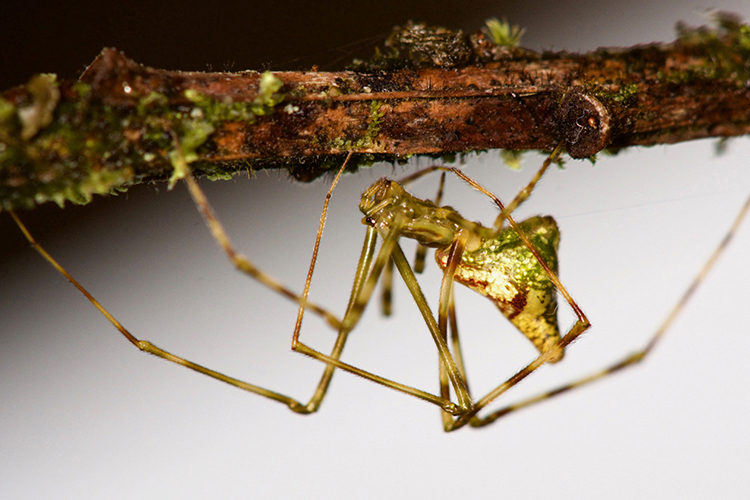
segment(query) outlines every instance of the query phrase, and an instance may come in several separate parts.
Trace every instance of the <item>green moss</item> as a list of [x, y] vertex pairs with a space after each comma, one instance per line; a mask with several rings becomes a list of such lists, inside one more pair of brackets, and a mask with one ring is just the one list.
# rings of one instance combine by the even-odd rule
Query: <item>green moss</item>
[[594, 95], [601, 100], [605, 102], [615, 102], [626, 107], [636, 103], [636, 98], [638, 91], [638, 85], [634, 83], [629, 84], [625, 83], [620, 85], [618, 89], [614, 92], [608, 89], [604, 90], [600, 88], [593, 90]]
[[719, 12], [713, 15], [715, 28], [706, 27], [692, 28], [681, 23], [677, 25], [678, 37], [678, 44], [693, 57], [693, 61], [687, 70], [681, 72], [659, 75], [667, 81], [678, 84], [690, 82], [697, 80], [724, 79], [731, 79], [736, 81], [738, 85], [744, 85], [750, 78], [750, 28], [747, 24], [743, 24], [738, 16], [724, 12]]
[[262, 115], [270, 113], [276, 105], [283, 101], [283, 95], [277, 94], [283, 85], [283, 81], [276, 77], [270, 72], [264, 72], [261, 76], [259, 86], [259, 92], [253, 104], [256, 108], [256, 114]]
[[[169, 189], [172, 189], [177, 181], [184, 178], [188, 175], [187, 164], [194, 162], [198, 157], [196, 149], [204, 143], [215, 129], [210, 123], [200, 120], [186, 120], [182, 122], [182, 129], [179, 135], [179, 144], [182, 151], [170, 150], [169, 157], [174, 169], [173, 173], [169, 180]], [[179, 157], [183, 161], [177, 161]]]
[[355, 140], [337, 138], [331, 142], [331, 147], [338, 150], [347, 151], [366, 149], [372, 149], [376, 152], [383, 149], [377, 145], [376, 137], [380, 132], [380, 123], [385, 112], [380, 110], [382, 103], [373, 99], [370, 104], [370, 110], [367, 129], [364, 135]]
[[365, 143], [371, 146], [374, 144], [376, 136], [380, 133], [380, 124], [385, 112], [380, 110], [381, 102], [372, 100], [370, 106], [370, 113], [367, 131], [364, 138]]
[[520, 150], [501, 150], [500, 155], [501, 158], [508, 168], [515, 170], [521, 170], [521, 162], [524, 151]]
[[136, 115], [140, 117], [146, 116], [156, 110], [162, 108], [166, 108], [168, 101], [167, 97], [163, 94], [155, 91], [147, 95], [147, 96], [140, 99], [136, 107]]
[[[37, 76], [26, 85], [31, 99], [20, 108], [0, 98], [0, 208], [31, 208], [36, 204], [52, 200], [62, 205], [67, 201], [79, 204], [88, 202], [94, 194], [105, 194], [140, 181], [147, 175], [169, 175], [175, 154], [173, 135], [178, 137], [185, 162], [193, 162], [199, 157], [198, 148], [202, 147], [216, 128], [228, 121], [256, 122], [257, 117], [270, 114], [284, 98], [282, 81], [269, 72], [260, 76], [257, 97], [250, 103], [235, 103], [230, 100], [215, 101], [195, 91], [185, 92], [193, 104], [169, 106], [168, 96], [154, 91], [140, 99], [133, 108], [109, 106], [97, 98], [91, 98], [91, 86], [76, 82], [65, 89], [67, 99], [61, 99], [55, 79], [47, 75]], [[198, 170], [214, 179], [231, 177], [231, 169], [224, 165], [202, 165]], [[178, 169], [170, 178], [170, 186], [183, 175]]]
[[201, 110], [205, 119], [213, 123], [232, 121], [255, 123], [257, 117], [267, 115], [273, 112], [274, 108], [284, 100], [284, 95], [279, 93], [283, 85], [282, 81], [269, 72], [264, 72], [260, 78], [258, 96], [251, 102], [235, 102], [229, 97], [222, 100], [216, 100], [193, 89], [185, 90], [185, 96]]
[[26, 85], [26, 89], [32, 98], [29, 104], [18, 107], [16, 111], [21, 127], [20, 136], [22, 140], [28, 140], [35, 136], [40, 130], [48, 126], [52, 121], [54, 117], [54, 111], [60, 99], [60, 94], [55, 74], [41, 74], [33, 76]]
[[65, 202], [69, 201], [76, 204], [85, 204], [90, 202], [94, 194], [108, 194], [132, 181], [133, 177], [132, 169], [126, 168], [120, 171], [108, 170], [91, 171], [89, 175], [79, 183], [65, 186], [62, 190], [50, 193], [48, 198], [43, 192], [38, 194], [35, 201], [41, 203], [50, 200], [54, 201], [62, 208]]
[[638, 84], [625, 84], [621, 85], [619, 91], [611, 96], [611, 99], [614, 101], [624, 105], [633, 102], [637, 93], [638, 89]]
[[526, 30], [516, 25], [510, 25], [504, 17], [501, 21], [496, 18], [492, 18], [485, 21], [488, 32], [492, 40], [496, 45], [506, 47], [519, 47], [521, 39]]
[[208, 180], [212, 181], [227, 180], [231, 180], [234, 176], [233, 174], [225, 171], [217, 171], [213, 172], [207, 172], [205, 175]]
[[[283, 102], [285, 96], [279, 92], [283, 86], [283, 81], [268, 71], [260, 76], [258, 94], [252, 102], [234, 102], [229, 98], [219, 101], [191, 89], [185, 90], [185, 96], [196, 106], [187, 115], [175, 113], [166, 117], [172, 121], [178, 123], [177, 129], [182, 156], [172, 149], [168, 154], [174, 170], [169, 180], [170, 190], [178, 180], [183, 178], [188, 174], [187, 166], [198, 158], [197, 149], [204, 144], [217, 127], [226, 122], [238, 122], [255, 123], [258, 116], [270, 115], [277, 105]], [[228, 180], [233, 175], [224, 168], [210, 167], [202, 172], [211, 180]]]
[[91, 91], [91, 86], [88, 84], [83, 82], [77, 81], [72, 85], [71, 90], [78, 95], [78, 99], [85, 99], [90, 95]]
[[[0, 102], [0, 208], [30, 208], [39, 203], [54, 201], [62, 206], [67, 201], [79, 204], [88, 202], [94, 194], [108, 193], [115, 187], [131, 182], [135, 176], [133, 170], [126, 165], [105, 165], [91, 161], [97, 153], [91, 138], [91, 129], [96, 128], [96, 134], [105, 129], [107, 138], [116, 133], [117, 126], [102, 125], [103, 111], [92, 116], [87, 101], [60, 101], [60, 95], [55, 78], [49, 75], [40, 75], [33, 78], [27, 85], [31, 100], [18, 107], [6, 101]], [[70, 89], [75, 93], [88, 93], [88, 86], [76, 84]]]

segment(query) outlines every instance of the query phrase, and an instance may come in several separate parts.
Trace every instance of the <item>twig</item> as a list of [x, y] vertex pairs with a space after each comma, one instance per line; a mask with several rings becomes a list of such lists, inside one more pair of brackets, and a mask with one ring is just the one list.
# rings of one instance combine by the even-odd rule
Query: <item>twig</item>
[[197, 173], [222, 178], [248, 168], [283, 167], [300, 180], [309, 180], [340, 164], [347, 152], [357, 153], [355, 168], [378, 160], [399, 161], [419, 153], [440, 156], [492, 148], [550, 150], [563, 140], [570, 157], [590, 157], [603, 149], [671, 143], [706, 137], [729, 137], [750, 133], [750, 29], [729, 14], [720, 14], [717, 29], [680, 27], [675, 43], [598, 50], [587, 54], [543, 53], [496, 45], [481, 31], [473, 35], [410, 24], [391, 37], [387, 53], [352, 71], [339, 72], [209, 73], [164, 71], [138, 65], [114, 49], [104, 49], [78, 80], [57, 83], [52, 75], [38, 75], [25, 85], [5, 92], [0, 103], [0, 208], [29, 208], [46, 200], [87, 202], [94, 193], [104, 193], [143, 181], [170, 179], [174, 132]]

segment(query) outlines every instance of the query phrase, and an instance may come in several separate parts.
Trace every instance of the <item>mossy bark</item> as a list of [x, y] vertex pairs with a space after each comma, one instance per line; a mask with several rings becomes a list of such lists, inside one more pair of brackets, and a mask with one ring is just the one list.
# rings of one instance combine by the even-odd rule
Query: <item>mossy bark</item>
[[380, 160], [399, 161], [417, 154], [439, 156], [496, 148], [512, 150], [550, 150], [563, 141], [572, 157], [588, 157], [605, 148], [672, 143], [706, 137], [730, 137], [750, 133], [750, 29], [726, 14], [715, 29], [678, 27], [679, 37], [674, 43], [599, 50], [587, 54], [543, 53], [496, 45], [482, 32], [469, 36], [447, 30], [449, 42], [423, 44], [425, 27], [410, 25], [386, 53], [350, 71], [339, 72], [209, 73], [163, 71], [138, 65], [114, 49], [105, 49], [77, 81], [56, 82], [52, 75], [35, 76], [28, 84], [6, 91], [0, 100], [0, 209], [28, 208], [45, 201], [85, 203], [94, 195], [146, 181], [170, 179], [175, 136], [196, 172], [220, 179], [248, 169], [281, 167], [300, 180], [310, 180], [339, 165], [346, 153], [357, 153], [352, 169]]

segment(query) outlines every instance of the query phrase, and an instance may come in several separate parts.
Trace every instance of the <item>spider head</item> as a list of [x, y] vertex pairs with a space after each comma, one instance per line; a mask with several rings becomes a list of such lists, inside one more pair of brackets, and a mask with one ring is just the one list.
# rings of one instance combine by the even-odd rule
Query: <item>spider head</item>
[[404, 237], [411, 238], [426, 246], [435, 247], [450, 245], [455, 237], [456, 232], [459, 228], [455, 220], [460, 220], [460, 216], [451, 207], [439, 207], [430, 201], [417, 198], [408, 193], [399, 183], [382, 177], [363, 193], [359, 209], [364, 213], [363, 224], [375, 227], [382, 232], [394, 230]]

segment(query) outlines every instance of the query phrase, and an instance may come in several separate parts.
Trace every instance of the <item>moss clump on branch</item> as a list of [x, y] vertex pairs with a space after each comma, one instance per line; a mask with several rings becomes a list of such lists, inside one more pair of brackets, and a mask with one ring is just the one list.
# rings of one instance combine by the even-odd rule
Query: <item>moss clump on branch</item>
[[676, 83], [684, 83], [699, 79], [730, 79], [736, 81], [738, 85], [747, 86], [750, 82], [750, 26], [743, 23], [737, 15], [725, 12], [717, 12], [712, 17], [717, 28], [701, 27], [689, 27], [682, 23], [677, 23], [678, 38], [676, 42], [686, 48], [688, 53], [693, 56], [688, 67], [677, 75], [668, 75], [668, 79]]
[[[89, 88], [86, 84], [75, 84], [69, 91], [79, 98], [59, 100], [60, 92], [54, 77], [34, 77], [26, 87], [29, 95], [18, 104], [0, 98], [0, 187], [2, 208], [30, 208], [37, 204], [53, 201], [62, 206], [67, 201], [80, 204], [88, 203], [94, 194], [104, 194], [133, 182], [134, 172], [131, 163], [145, 161], [142, 154], [123, 155], [117, 168], [102, 168], [101, 163], [117, 152], [111, 150], [112, 137], [120, 134], [115, 117], [116, 111], [106, 107], [93, 110], [86, 105], [86, 98]], [[107, 141], [101, 141], [102, 129], [108, 137]]]

